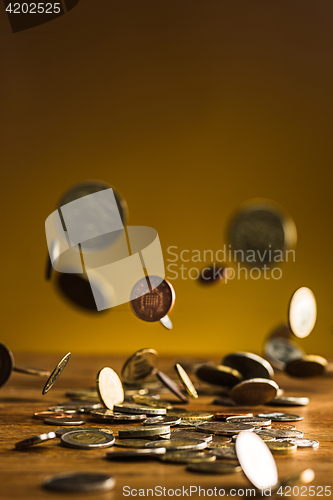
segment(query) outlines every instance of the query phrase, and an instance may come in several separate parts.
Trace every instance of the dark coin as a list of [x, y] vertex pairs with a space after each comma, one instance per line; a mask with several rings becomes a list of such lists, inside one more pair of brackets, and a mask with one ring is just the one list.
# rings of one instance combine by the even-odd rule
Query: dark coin
[[136, 352], [126, 360], [121, 371], [121, 375], [123, 380], [126, 384], [136, 384], [140, 382], [150, 375], [155, 371], [158, 364], [158, 356], [157, 352], [153, 349], [144, 348]]
[[188, 397], [183, 394], [179, 388], [179, 386], [169, 377], [164, 373], [160, 371], [157, 371], [156, 374], [157, 378], [172, 392], [184, 403], [188, 403]]
[[48, 432], [50, 433], [46, 433], [28, 438], [19, 442], [15, 443], [15, 448], [18, 449], [25, 449], [31, 446], [56, 438], [56, 434], [53, 432]]
[[124, 461], [130, 460], [153, 459], [157, 458], [160, 456], [165, 454], [166, 449], [161, 444], [161, 448], [149, 449], [148, 448], [142, 449], [124, 450], [107, 452], [106, 458], [110, 460], [126, 460]]
[[273, 378], [274, 374], [273, 368], [268, 361], [259, 356], [252, 353], [246, 352], [237, 352], [227, 355], [223, 360], [222, 358], [221, 364], [227, 366], [236, 370], [242, 375], [243, 379], [264, 378]]
[[58, 418], [48, 418], [44, 420], [44, 423], [51, 425], [62, 426], [77, 426], [85, 424], [85, 420], [77, 417], [78, 418], [70, 417], [62, 417]]
[[51, 374], [44, 387], [42, 391], [43, 396], [44, 395], [51, 389], [58, 378], [66, 366], [68, 362], [71, 355], [71, 353], [67, 353], [59, 362]]
[[171, 284], [165, 280], [160, 281], [162, 279], [155, 276], [149, 276], [138, 281], [131, 291], [130, 302], [132, 310], [136, 316], [145, 321], [151, 322], [158, 321], [167, 315], [174, 305], [175, 299], [175, 293]]
[[231, 391], [230, 396], [235, 403], [245, 405], [258, 405], [266, 403], [274, 399], [277, 393], [278, 389], [278, 385], [274, 381], [266, 379], [256, 378], [258, 379], [251, 379], [241, 382], [237, 386], [233, 387]]
[[243, 380], [242, 375], [236, 370], [226, 366], [221, 365], [215, 366], [211, 364], [201, 365], [196, 371], [196, 374], [199, 379], [212, 384], [217, 385], [230, 387], [234, 386]]
[[186, 468], [189, 471], [209, 474], [228, 474], [238, 472], [242, 470], [240, 466], [236, 464], [226, 463], [213, 461], [215, 462], [209, 462], [189, 464]]
[[305, 406], [309, 404], [309, 398], [305, 397], [286, 397], [280, 396], [267, 403], [270, 406], [288, 406], [286, 407], [293, 406]]
[[68, 473], [64, 474], [60, 474], [46, 478], [43, 482], [43, 487], [47, 489], [58, 491], [80, 492], [109, 491], [115, 486], [115, 481], [113, 477], [107, 474], [99, 473]]
[[296, 377], [306, 377], [321, 376], [325, 373], [327, 364], [327, 360], [321, 356], [315, 355], [308, 355], [301, 358], [293, 360], [286, 364], [285, 370], [287, 374]]

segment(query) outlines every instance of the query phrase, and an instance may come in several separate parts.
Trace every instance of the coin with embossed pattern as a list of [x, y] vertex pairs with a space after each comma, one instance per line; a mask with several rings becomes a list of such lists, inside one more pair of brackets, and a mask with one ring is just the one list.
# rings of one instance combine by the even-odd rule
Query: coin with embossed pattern
[[291, 443], [295, 445], [299, 448], [311, 448], [315, 449], [319, 448], [319, 442], [315, 440], [306, 439], [302, 438], [280, 438], [275, 441], [280, 442], [284, 442]]
[[106, 434], [105, 432], [98, 430], [74, 430], [74, 431], [66, 433], [61, 436], [61, 444], [68, 447], [82, 449], [89, 449], [104, 448], [112, 446], [115, 442], [115, 439], [112, 434]]
[[125, 403], [121, 404], [115, 404], [114, 406], [114, 410], [121, 413], [137, 414], [141, 414], [158, 416], [162, 416], [167, 414], [167, 410], [164, 408], [160, 408], [148, 406], [145, 406], [133, 403]]
[[42, 391], [43, 396], [44, 395], [51, 389], [58, 378], [66, 366], [68, 362], [71, 355], [70, 351], [61, 359], [51, 374], [44, 387]]
[[158, 364], [158, 356], [157, 352], [153, 349], [148, 348], [144, 348], [137, 351], [126, 360], [123, 366], [121, 371], [121, 375], [123, 380], [126, 384], [136, 384], [140, 382], [150, 375], [155, 372]]
[[269, 413], [261, 413], [256, 415], [257, 417], [270, 419], [273, 422], [285, 422], [298, 421], [303, 420], [303, 417], [298, 415], [279, 412], [273, 412]]
[[145, 321], [152, 322], [158, 321], [165, 317], [169, 313], [173, 306], [175, 301], [175, 292], [173, 287], [167, 280], [163, 280], [156, 276], [147, 276], [138, 281], [134, 286], [131, 292], [130, 299], [130, 303], [132, 310], [136, 316]]

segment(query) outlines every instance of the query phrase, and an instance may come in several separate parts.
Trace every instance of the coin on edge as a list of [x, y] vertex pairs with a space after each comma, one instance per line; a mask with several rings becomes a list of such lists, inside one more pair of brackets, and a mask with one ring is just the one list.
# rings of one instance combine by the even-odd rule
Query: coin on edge
[[263, 404], [273, 399], [276, 395], [279, 388], [275, 381], [262, 378], [256, 378], [252, 379], [246, 380], [233, 387], [231, 391], [230, 396], [233, 401], [238, 404], [249, 405], [258, 405]]
[[31, 437], [15, 443], [15, 449], [24, 449], [37, 444], [56, 438], [56, 436], [55, 432], [48, 432], [50, 433], [45, 433], [40, 435], [34, 436]]
[[50, 490], [60, 491], [81, 492], [110, 491], [115, 485], [115, 481], [113, 477], [107, 474], [99, 473], [66, 473], [64, 474], [58, 474], [54, 476], [47, 477], [43, 482], [43, 487]]
[[175, 369], [186, 391], [190, 397], [194, 399], [198, 398], [198, 395], [196, 390], [190, 378], [182, 366], [178, 363], [175, 364]]
[[51, 389], [58, 378], [66, 366], [68, 362], [71, 355], [70, 351], [61, 359], [51, 374], [44, 387], [42, 391], [43, 396], [44, 395]]
[[97, 390], [100, 398], [105, 407], [112, 410], [114, 405], [118, 404], [123, 402], [124, 398], [124, 393], [122, 384], [120, 379], [116, 372], [112, 369], [108, 367], [104, 367], [104, 368], [100, 370], [97, 376]]
[[308, 377], [321, 376], [325, 373], [327, 365], [327, 360], [321, 356], [317, 355], [306, 355], [301, 358], [293, 360], [286, 364], [285, 370], [288, 375], [295, 377]]
[[271, 379], [274, 375], [274, 371], [272, 367], [268, 361], [261, 357], [255, 354], [248, 352], [236, 352], [228, 355], [223, 358], [221, 362], [222, 365], [227, 366], [236, 370], [241, 374], [244, 380], [248, 379], [259, 378], [264, 378]]
[[317, 315], [317, 308], [315, 296], [311, 290], [305, 286], [297, 290], [293, 295], [290, 302], [288, 315], [290, 328], [296, 337], [301, 338], [307, 337], [311, 332], [315, 326]]
[[121, 372], [121, 376], [125, 384], [136, 384], [144, 379], [150, 375], [156, 370], [158, 363], [158, 356], [157, 352], [153, 349], [145, 348], [137, 351], [126, 360], [122, 368]]
[[157, 378], [174, 394], [184, 403], [188, 403], [189, 401], [187, 397], [181, 391], [177, 384], [168, 376], [164, 373], [160, 371], [157, 371], [156, 374]]

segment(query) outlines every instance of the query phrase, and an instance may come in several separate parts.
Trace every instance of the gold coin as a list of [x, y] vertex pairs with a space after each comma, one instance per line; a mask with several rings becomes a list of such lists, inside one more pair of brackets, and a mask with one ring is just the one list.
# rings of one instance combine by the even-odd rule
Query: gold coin
[[150, 407], [161, 408], [170, 409], [173, 407], [172, 406], [169, 402], [161, 400], [158, 399], [150, 396], [140, 395], [133, 395], [132, 398], [133, 401], [138, 404], [152, 406]]
[[203, 473], [214, 474], [228, 474], [236, 472], [240, 472], [242, 469], [240, 465], [230, 463], [222, 462], [207, 462], [209, 463], [203, 462], [205, 463], [200, 463], [192, 464], [188, 465], [186, 469], [190, 471]]
[[175, 369], [183, 385], [190, 397], [194, 399], [198, 398], [198, 395], [196, 390], [190, 378], [184, 369], [181, 365], [177, 363], [175, 366]]
[[105, 367], [98, 373], [97, 378], [97, 389], [100, 398], [105, 407], [112, 410], [114, 405], [122, 403], [124, 400], [124, 393], [122, 384], [120, 379], [116, 372], [109, 367]]
[[211, 462], [216, 460], [216, 456], [214, 454], [210, 454], [203, 451], [168, 451], [168, 452], [160, 456], [159, 459], [164, 462], [177, 463], [186, 463]]
[[61, 359], [51, 374], [44, 387], [42, 391], [43, 396], [44, 395], [51, 389], [58, 378], [66, 366], [68, 362], [71, 355], [70, 351]]
[[180, 411], [168, 410], [167, 413], [168, 416], [172, 416], [179, 417], [183, 420], [198, 420], [198, 424], [200, 420], [209, 420], [213, 418], [214, 414], [210, 412], [200, 411]]
[[287, 442], [281, 442], [275, 441], [273, 442], [268, 442], [267, 445], [273, 454], [282, 455], [287, 455], [296, 453], [297, 449], [297, 445]]
[[288, 363], [285, 368], [286, 373], [292, 376], [297, 377], [307, 377], [320, 376], [324, 374], [326, 370], [327, 364], [327, 360], [319, 355], [304, 355], [302, 358], [293, 360]]
[[264, 404], [270, 401], [276, 397], [277, 391], [279, 387], [274, 381], [266, 379], [258, 378], [243, 381], [236, 386], [232, 388], [230, 395], [231, 399], [237, 404], [250, 405], [257, 405]]
[[144, 379], [150, 375], [155, 371], [158, 364], [158, 353], [153, 349], [145, 348], [137, 351], [125, 361], [121, 371], [121, 375], [124, 383], [129, 384], [136, 384]]

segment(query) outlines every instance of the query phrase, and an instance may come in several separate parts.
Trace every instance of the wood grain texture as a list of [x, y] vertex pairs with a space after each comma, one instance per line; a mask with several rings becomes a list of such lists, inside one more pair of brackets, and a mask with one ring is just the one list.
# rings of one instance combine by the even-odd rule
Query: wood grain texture
[[[116, 480], [116, 488], [110, 492], [99, 494], [86, 494], [87, 498], [112, 500], [124, 498], [123, 487], [127, 486], [140, 490], [159, 486], [173, 489], [194, 486], [205, 488], [252, 488], [242, 473], [223, 476], [198, 475], [185, 470], [185, 466], [150, 461], [138, 462], [113, 462], [105, 460], [106, 450], [77, 450], [62, 447], [58, 439], [35, 446], [23, 451], [14, 450], [14, 444], [18, 441], [32, 436], [51, 431], [54, 427], [32, 418], [34, 412], [41, 411], [66, 399], [64, 395], [66, 390], [94, 386], [97, 372], [104, 366], [110, 366], [119, 373], [125, 358], [95, 357], [72, 355], [67, 367], [48, 394], [42, 396], [41, 392], [46, 379], [14, 373], [5, 386], [0, 389], [0, 500], [11, 499], [37, 500], [50, 498], [67, 500], [79, 495], [61, 494], [45, 491], [41, 485], [46, 476], [66, 472], [103, 472], [112, 474]], [[318, 450], [305, 449], [297, 451], [296, 455], [276, 457], [279, 478], [311, 467], [317, 474], [312, 485], [333, 486], [333, 425], [333, 378], [331, 374], [324, 377], [305, 380], [293, 379], [283, 374], [277, 374], [275, 379], [281, 387], [285, 389], [285, 395], [310, 397], [310, 404], [306, 407], [281, 408], [281, 411], [303, 415], [305, 420], [295, 423], [297, 429], [303, 431], [306, 438], [316, 439], [321, 443]], [[46, 355], [15, 354], [16, 364], [39, 367], [52, 370], [62, 356]], [[230, 411], [229, 407], [212, 405], [213, 396], [205, 396], [186, 406], [187, 409], [218, 411]], [[163, 358], [160, 363], [160, 368], [173, 375], [174, 358]], [[279, 411], [278, 407], [260, 406], [253, 409], [256, 413], [262, 411]], [[125, 425], [109, 425], [117, 435], [117, 430]], [[98, 423], [88, 423], [95, 428], [103, 425]], [[191, 498], [198, 498], [198, 493], [192, 493]], [[176, 402], [175, 398], [170, 394], [170, 400]]]

